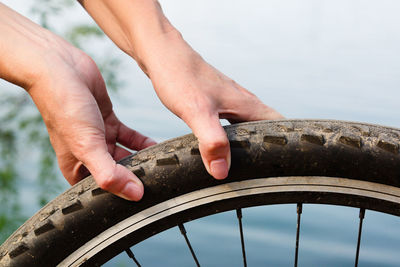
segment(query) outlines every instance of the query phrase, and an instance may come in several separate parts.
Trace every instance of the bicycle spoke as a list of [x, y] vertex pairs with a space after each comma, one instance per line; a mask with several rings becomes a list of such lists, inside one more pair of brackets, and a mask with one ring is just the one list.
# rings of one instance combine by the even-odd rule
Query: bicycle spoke
[[298, 253], [299, 245], [300, 227], [301, 220], [302, 208], [302, 203], [298, 203], [297, 206], [297, 225], [296, 238], [295, 255], [295, 259], [294, 266], [297, 267], [298, 263]]
[[193, 249], [187, 236], [187, 232], [186, 229], [185, 229], [183, 224], [180, 224], [178, 225], [182, 235], [184, 236], [186, 243], [190, 251], [195, 262], [198, 267], [200, 267], [199, 261], [198, 260]]
[[127, 248], [125, 251], [128, 255], [135, 263], [138, 267], [141, 267], [140, 263], [138, 262], [130, 248]]
[[243, 260], [243, 266], [246, 267], [247, 267], [246, 255], [245, 251], [245, 247], [243, 231], [242, 220], [242, 211], [241, 209], [237, 209], [236, 212], [239, 224], [240, 235], [241, 241], [242, 252]]
[[359, 257], [360, 245], [361, 241], [362, 229], [363, 222], [365, 215], [365, 209], [363, 208], [360, 209], [359, 218], [359, 226], [358, 237], [357, 246], [355, 262], [355, 267], [359, 266], [358, 265]]

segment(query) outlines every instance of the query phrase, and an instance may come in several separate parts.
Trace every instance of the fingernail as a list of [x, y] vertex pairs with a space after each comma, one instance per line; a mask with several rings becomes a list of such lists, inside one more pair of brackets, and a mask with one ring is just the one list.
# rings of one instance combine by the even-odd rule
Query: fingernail
[[228, 173], [228, 164], [226, 160], [224, 159], [219, 159], [211, 161], [210, 166], [210, 171], [212, 176], [217, 179], [223, 179], [227, 177]]
[[142, 187], [137, 184], [137, 183], [131, 181], [127, 183], [120, 193], [121, 194], [123, 198], [130, 200], [137, 201], [141, 199], [143, 194], [143, 192]]

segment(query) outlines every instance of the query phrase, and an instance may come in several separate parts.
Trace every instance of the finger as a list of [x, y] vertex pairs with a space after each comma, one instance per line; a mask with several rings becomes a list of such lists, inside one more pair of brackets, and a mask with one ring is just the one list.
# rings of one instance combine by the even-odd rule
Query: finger
[[285, 117], [278, 112], [272, 108], [266, 105], [257, 99], [260, 102], [254, 104], [252, 109], [248, 107], [244, 109], [248, 112], [243, 112], [243, 115], [239, 118], [243, 121], [267, 120], [275, 120], [284, 119]]
[[73, 174], [73, 178], [74, 177], [77, 179], [72, 183], [74, 184], [78, 182], [84, 178], [90, 175], [90, 173], [87, 168], [83, 165], [83, 163], [79, 161], [74, 166], [72, 170]]
[[199, 148], [203, 162], [208, 172], [216, 179], [223, 179], [227, 177], [230, 166], [231, 159], [230, 152], [229, 141], [225, 132], [220, 123], [218, 115], [206, 115], [202, 114], [197, 116], [193, 116], [187, 124], [190, 126], [199, 142]]
[[249, 112], [247, 111], [235, 114], [221, 114], [221, 119], [226, 119], [232, 124], [243, 122], [262, 120], [277, 120], [286, 118], [273, 109], [267, 106], [264, 105], [258, 109], [253, 109], [254, 113]]
[[68, 182], [72, 185], [73, 185], [77, 183], [85, 177], [86, 177], [90, 174], [86, 167], [85, 167], [81, 161], [77, 160], [77, 159], [73, 154], [69, 152], [65, 153], [61, 153], [57, 150], [56, 154], [59, 166], [62, 173]]
[[284, 119], [284, 117], [278, 112], [272, 108], [266, 105], [261, 101], [253, 94], [248, 91], [244, 88], [237, 84], [236, 85], [237, 90], [238, 88], [237, 94], [233, 94], [226, 98], [226, 103], [224, 103], [225, 109], [220, 115], [220, 117], [226, 119], [231, 123], [236, 123], [249, 121], [264, 120], [273, 120]]
[[137, 201], [141, 199], [144, 191], [142, 183], [135, 175], [122, 165], [116, 163], [112, 156], [107, 151], [105, 144], [103, 146], [99, 146], [95, 149], [89, 150], [81, 157], [77, 158], [82, 161], [92, 175], [97, 184], [103, 189], [108, 191], [125, 199]]
[[118, 161], [132, 154], [131, 152], [117, 145], [115, 147], [113, 156], [114, 160]]
[[113, 143], [113, 144], [108, 143], [107, 145], [108, 149], [109, 154], [110, 153], [114, 160], [118, 161], [123, 158], [128, 156], [133, 153], [130, 152], [130, 151], [122, 147], [117, 144]]
[[119, 129], [117, 137], [117, 142], [130, 149], [132, 149], [138, 151], [158, 143], [149, 137], [143, 135], [137, 131], [134, 130], [121, 123]]

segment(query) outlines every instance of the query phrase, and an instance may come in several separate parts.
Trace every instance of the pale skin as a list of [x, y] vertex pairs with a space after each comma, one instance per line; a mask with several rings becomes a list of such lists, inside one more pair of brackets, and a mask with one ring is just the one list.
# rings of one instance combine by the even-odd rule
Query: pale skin
[[[126, 126], [115, 116], [104, 82], [96, 65], [88, 56], [59, 37], [37, 25], [0, 3], [0, 77], [22, 87], [29, 93], [39, 110], [44, 120], [62, 172], [70, 184], [75, 184], [90, 172], [100, 187], [128, 200], [140, 200], [143, 195], [143, 186], [139, 179], [127, 169], [116, 162], [130, 153], [118, 144], [134, 150], [139, 150], [155, 144], [153, 140]], [[199, 140], [199, 147], [205, 168], [215, 179], [223, 179], [227, 177], [230, 164], [229, 141], [218, 119], [223, 118], [233, 122], [284, 118], [279, 113], [264, 104], [255, 96], [203, 60], [201, 56], [188, 45], [180, 34], [165, 17], [157, 1], [149, 0], [81, 0], [81, 4], [116, 45], [133, 58], [151, 80], [156, 93], [167, 108], [187, 123]]]

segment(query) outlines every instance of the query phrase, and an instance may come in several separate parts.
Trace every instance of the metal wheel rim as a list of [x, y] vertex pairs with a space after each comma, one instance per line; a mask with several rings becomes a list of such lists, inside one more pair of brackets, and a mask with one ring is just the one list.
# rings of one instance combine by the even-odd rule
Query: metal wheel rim
[[[245, 196], [254, 196], [281, 193], [300, 193], [305, 192], [327, 194], [325, 193], [347, 196], [351, 198], [367, 198], [372, 204], [377, 200], [381, 200], [400, 207], [400, 189], [392, 186], [363, 181], [333, 177], [284, 177], [260, 178], [224, 184], [199, 190], [170, 199], [140, 212], [124, 220], [103, 232], [85, 244], [61, 262], [58, 266], [79, 266], [108, 246], [116, 242], [127, 235], [134, 232], [140, 228], [177, 213], [214, 202], [235, 199]], [[336, 204], [338, 203], [326, 203], [322, 200], [321, 202], [313, 201], [310, 203]], [[380, 208], [372, 206], [368, 208], [380, 211]]]

